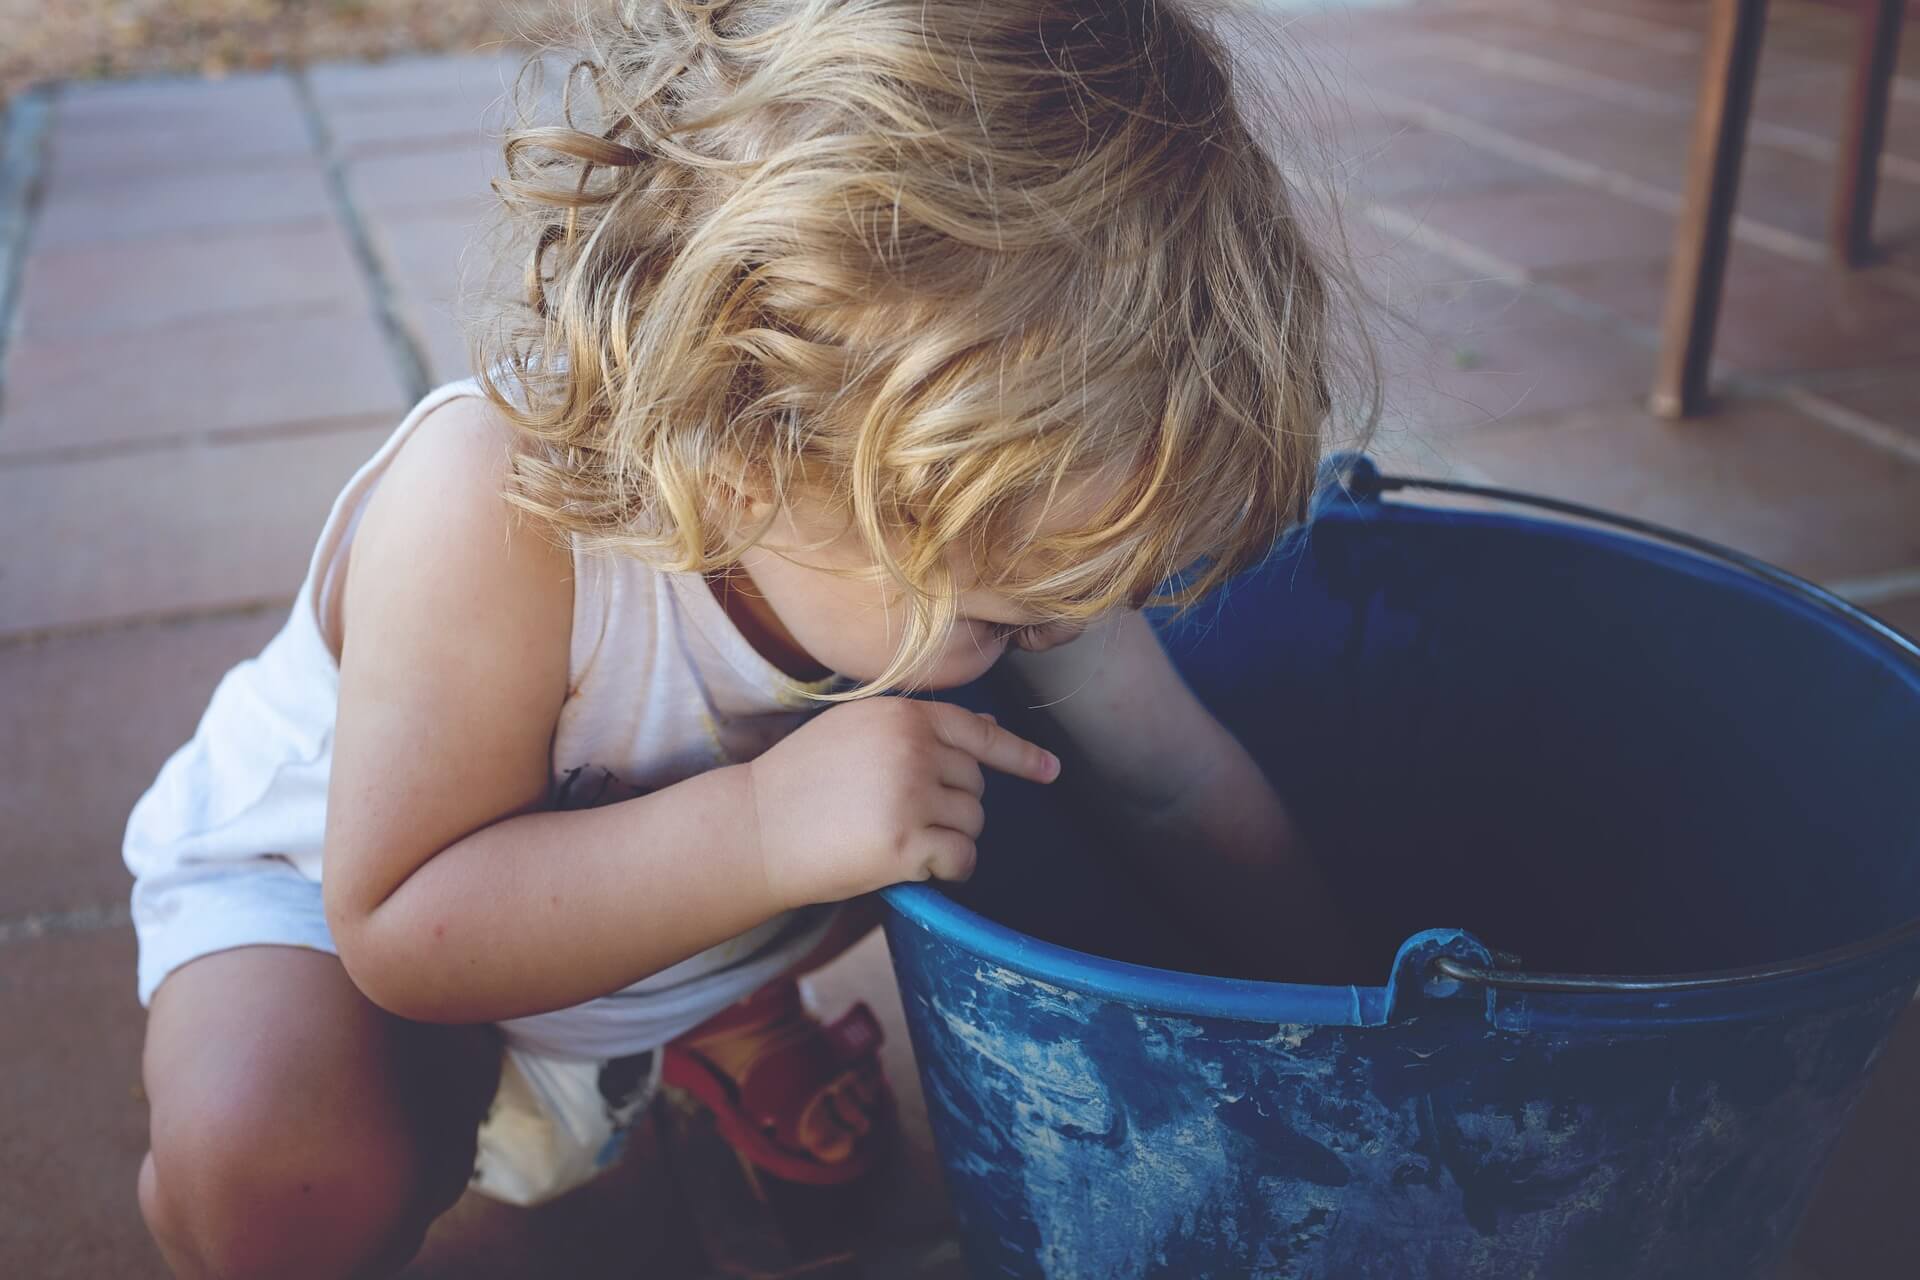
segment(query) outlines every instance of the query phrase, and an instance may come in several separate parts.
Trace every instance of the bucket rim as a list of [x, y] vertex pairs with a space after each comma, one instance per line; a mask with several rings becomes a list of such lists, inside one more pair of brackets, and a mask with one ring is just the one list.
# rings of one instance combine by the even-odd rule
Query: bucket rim
[[[927, 883], [893, 885], [880, 893], [894, 915], [983, 960], [1027, 978], [1096, 997], [1176, 1015], [1253, 1023], [1369, 1027], [1388, 1023], [1391, 984], [1334, 986], [1232, 978], [1140, 965], [1073, 949], [1009, 928], [957, 902]], [[1678, 1000], [1695, 1001], [1763, 987], [1804, 986], [1843, 974], [1858, 974], [1920, 943], [1920, 916], [1853, 943], [1804, 956], [1738, 968], [1665, 975], [1557, 974], [1471, 966], [1444, 955], [1434, 957], [1429, 973], [1491, 1000], [1542, 998], [1596, 1014], [1594, 1006], [1614, 999], [1651, 1000], [1670, 1011]]]
[[881, 891], [881, 897], [896, 916], [983, 960], [1027, 978], [1114, 1001], [1187, 1016], [1246, 1022], [1360, 1026], [1379, 1024], [1385, 1017], [1386, 987], [1299, 984], [1204, 975], [1119, 961], [1066, 947], [1009, 928], [957, 902], [927, 883], [896, 884]]

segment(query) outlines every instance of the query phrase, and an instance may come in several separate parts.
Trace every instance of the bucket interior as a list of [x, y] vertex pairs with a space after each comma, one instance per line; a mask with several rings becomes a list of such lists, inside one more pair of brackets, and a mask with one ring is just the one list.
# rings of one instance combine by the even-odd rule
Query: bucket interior
[[[1383, 982], [1396, 943], [1422, 928], [1463, 927], [1533, 969], [1630, 975], [1715, 970], [1794, 958], [1870, 937], [1920, 913], [1920, 674], [1890, 645], [1792, 593], [1726, 566], [1641, 540], [1555, 522], [1368, 503], [1322, 516], [1308, 537], [1165, 630], [1167, 646], [1196, 692], [1263, 764], [1377, 959], [1354, 983]], [[977, 874], [951, 894], [995, 922], [1080, 951], [1165, 968], [1220, 973], [1216, 954], [1168, 916], [1161, 892], [1126, 868], [1065, 793], [994, 778]], [[1156, 853], [1176, 866], [1183, 849]]]

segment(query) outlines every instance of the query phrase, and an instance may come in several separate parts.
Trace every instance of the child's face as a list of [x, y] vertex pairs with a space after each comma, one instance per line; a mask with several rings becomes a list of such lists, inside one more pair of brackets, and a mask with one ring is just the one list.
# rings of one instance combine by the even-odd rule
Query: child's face
[[[898, 651], [907, 613], [892, 584], [873, 575], [874, 561], [845, 519], [804, 500], [781, 509], [760, 545], [744, 556], [741, 567], [749, 581], [734, 580], [731, 605], [750, 614], [777, 665], [802, 678], [833, 672], [864, 683], [885, 673]], [[963, 685], [985, 674], [1011, 647], [1040, 651], [1074, 640], [1083, 628], [1056, 624], [1042, 627], [996, 593], [975, 587], [961, 592], [957, 623], [944, 646], [921, 674], [921, 687], [943, 689]], [[964, 584], [972, 575], [972, 566], [955, 566], [956, 580]]]

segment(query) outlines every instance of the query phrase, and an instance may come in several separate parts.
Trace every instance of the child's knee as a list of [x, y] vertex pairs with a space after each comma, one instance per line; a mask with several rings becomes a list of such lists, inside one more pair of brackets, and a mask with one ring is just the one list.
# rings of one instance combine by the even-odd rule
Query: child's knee
[[404, 1134], [386, 1134], [339, 1116], [306, 1115], [292, 1121], [237, 1106], [154, 1126], [153, 1147], [141, 1174], [140, 1201], [148, 1226], [169, 1252], [190, 1258], [219, 1280], [367, 1275], [398, 1268], [418, 1246], [435, 1199], [421, 1186], [422, 1155]]

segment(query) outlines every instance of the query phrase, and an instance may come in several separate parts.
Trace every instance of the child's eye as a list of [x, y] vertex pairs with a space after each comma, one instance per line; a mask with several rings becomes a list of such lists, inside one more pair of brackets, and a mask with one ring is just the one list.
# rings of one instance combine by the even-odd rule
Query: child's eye
[[1069, 643], [1080, 636], [1086, 628], [1080, 623], [1061, 623], [1038, 624], [1009, 628], [1006, 633], [1012, 647], [1031, 652], [1041, 651]]

